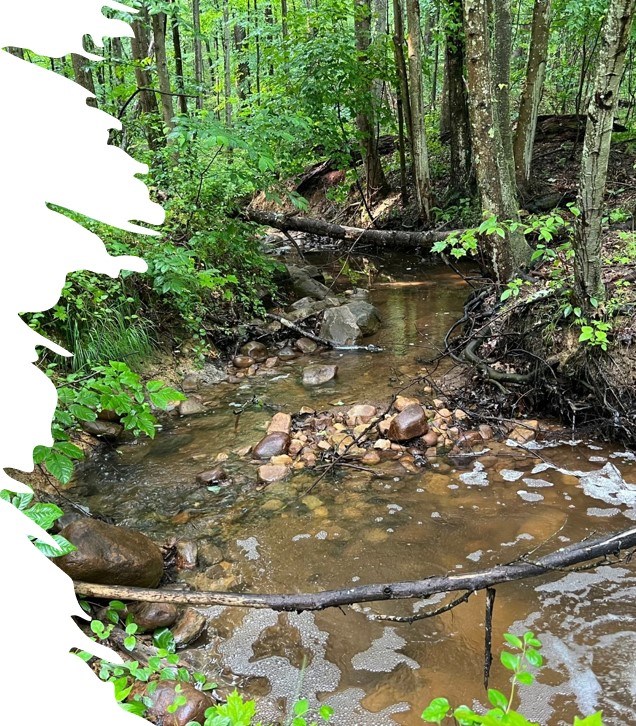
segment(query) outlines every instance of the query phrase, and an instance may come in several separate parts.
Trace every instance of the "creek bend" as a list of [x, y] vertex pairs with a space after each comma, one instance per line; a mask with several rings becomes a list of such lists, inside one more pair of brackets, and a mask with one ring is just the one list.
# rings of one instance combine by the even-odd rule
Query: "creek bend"
[[[627, 483], [636, 482], [635, 455], [599, 442], [566, 437], [537, 452], [488, 441], [482, 458], [438, 459], [431, 466], [409, 471], [396, 460], [385, 462], [374, 472], [340, 469], [303, 497], [320, 472], [302, 470], [286, 481], [255, 489], [256, 467], [235, 453], [257, 442], [276, 409], [295, 414], [304, 405], [320, 411], [362, 403], [385, 403], [423, 368], [417, 359], [434, 357], [448, 328], [461, 314], [468, 286], [446, 267], [423, 268], [419, 260], [403, 255], [387, 256], [371, 284], [371, 301], [382, 312], [383, 328], [365, 341], [383, 347], [382, 353], [327, 351], [285, 363], [271, 376], [253, 376], [238, 384], [222, 383], [201, 391], [208, 413], [170, 421], [153, 441], [141, 439], [95, 455], [80, 471], [72, 496], [91, 510], [146, 533], [157, 541], [210, 538], [224, 554], [218, 574], [229, 589], [246, 592], [302, 592], [383, 581], [409, 580], [449, 572], [464, 572], [515, 559], [549, 539], [548, 548], [626, 527], [636, 516], [636, 509], [608, 504], [590, 495], [580, 474], [613, 465]], [[297, 695], [334, 706], [336, 726], [414, 725], [432, 697], [445, 695], [455, 706], [482, 697], [484, 597], [481, 593], [450, 613], [409, 625], [370, 621], [363, 612], [406, 614], [434, 605], [434, 597], [424, 603], [377, 603], [362, 608], [298, 614], [213, 607], [206, 610], [210, 624], [204, 636], [181, 655], [221, 682], [239, 682], [245, 693], [258, 697], [261, 718], [278, 719]], [[493, 627], [494, 664], [490, 684], [505, 691], [507, 678], [497, 659], [504, 632], [531, 629], [543, 639], [546, 664], [533, 687], [521, 690], [521, 702], [527, 717], [551, 724], [570, 724], [574, 715], [602, 708], [607, 724], [633, 723], [636, 712], [635, 626], [636, 577], [631, 564], [498, 586]], [[339, 369], [336, 381], [310, 389], [302, 387], [299, 371], [310, 362], [336, 363]], [[195, 476], [225, 456], [232, 483], [213, 492], [195, 483]], [[179, 575], [196, 589], [227, 589], [212, 585], [206, 573], [194, 570]], [[417, 385], [406, 395], [417, 395]]]

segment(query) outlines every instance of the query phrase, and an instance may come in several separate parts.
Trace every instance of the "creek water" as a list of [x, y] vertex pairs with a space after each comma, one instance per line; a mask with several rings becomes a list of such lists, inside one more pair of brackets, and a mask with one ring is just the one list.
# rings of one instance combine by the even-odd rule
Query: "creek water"
[[[209, 413], [172, 421], [155, 439], [128, 443], [93, 458], [82, 470], [73, 495], [92, 510], [161, 540], [209, 538], [220, 547], [224, 559], [216, 570], [237, 591], [277, 593], [311, 591], [375, 582], [418, 579], [431, 574], [467, 572], [517, 558], [539, 546], [540, 551], [629, 526], [636, 510], [627, 504], [598, 500], [604, 480], [581, 476], [601, 469], [631, 495], [636, 473], [632, 452], [566, 437], [536, 451], [487, 442], [483, 457], [441, 461], [410, 472], [397, 461], [385, 463], [374, 473], [343, 468], [313, 489], [311, 500], [301, 496], [317, 477], [316, 472], [299, 471], [292, 479], [261, 489], [254, 487], [256, 467], [235, 453], [260, 439], [274, 409], [295, 413], [304, 405], [320, 410], [357, 403], [386, 401], [423, 368], [417, 358], [434, 357], [450, 324], [460, 316], [467, 289], [465, 283], [446, 268], [425, 268], [418, 259], [403, 256], [380, 263], [371, 284], [371, 299], [383, 314], [383, 329], [369, 340], [385, 349], [380, 353], [330, 351], [283, 364], [272, 376], [254, 376], [239, 384], [222, 383], [203, 392]], [[259, 700], [259, 713], [265, 721], [280, 721], [296, 696], [333, 705], [335, 725], [417, 724], [422, 710], [434, 696], [447, 696], [453, 704], [483, 702], [484, 597], [481, 593], [451, 612], [411, 624], [371, 621], [364, 612], [408, 615], [434, 606], [435, 602], [373, 604], [367, 608], [286, 614], [215, 607], [207, 609], [210, 624], [204, 637], [183, 655], [220, 682], [234, 682]], [[532, 630], [542, 638], [546, 663], [533, 686], [519, 688], [522, 711], [543, 724], [570, 724], [574, 716], [602, 708], [607, 724], [636, 724], [636, 574], [631, 564], [585, 571], [498, 586], [493, 625], [493, 649], [497, 657], [504, 632]], [[302, 388], [299, 371], [309, 362], [337, 362], [340, 370], [335, 382], [313, 389]], [[225, 464], [233, 483], [214, 492], [195, 484], [196, 474], [213, 466], [219, 454], [229, 454]], [[490, 685], [507, 692], [507, 675], [495, 657]], [[190, 572], [188, 582], [200, 589], [217, 587], [205, 572]]]

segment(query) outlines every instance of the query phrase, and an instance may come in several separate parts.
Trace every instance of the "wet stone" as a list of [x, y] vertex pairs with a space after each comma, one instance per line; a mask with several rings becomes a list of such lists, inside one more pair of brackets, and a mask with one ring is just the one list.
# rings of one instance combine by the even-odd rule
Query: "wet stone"
[[256, 341], [250, 341], [241, 347], [240, 351], [242, 356], [250, 357], [257, 363], [263, 362], [267, 359], [269, 354], [267, 348], [263, 343]]
[[128, 608], [128, 612], [133, 616], [134, 621], [140, 629], [147, 631], [165, 627], [169, 628], [174, 624], [178, 616], [178, 611], [176, 606], [170, 603], [137, 603]]
[[172, 630], [175, 642], [178, 647], [182, 647], [196, 640], [204, 631], [206, 624], [206, 619], [203, 615], [193, 608], [188, 607], [182, 612], [181, 616]]
[[399, 412], [403, 411], [407, 407], [411, 405], [420, 405], [419, 399], [398, 395], [394, 403], [394, 408]]
[[314, 341], [310, 339], [305, 337], [300, 337], [295, 343], [296, 348], [303, 354], [310, 354], [315, 352], [318, 348], [318, 344]]
[[395, 442], [406, 441], [424, 435], [428, 432], [428, 425], [424, 409], [418, 404], [413, 404], [408, 406], [393, 419], [387, 435], [388, 439]]
[[281, 432], [289, 435], [291, 433], [292, 421], [290, 414], [282, 412], [278, 412], [273, 417], [268, 427], [267, 431], [268, 435], [277, 432]]
[[303, 371], [303, 384], [306, 386], [315, 386], [324, 384], [331, 381], [337, 376], [338, 366], [334, 365], [323, 365], [317, 364], [308, 366]]
[[101, 437], [107, 439], [115, 439], [122, 435], [124, 428], [120, 423], [98, 420], [94, 421], [85, 421], [81, 423], [83, 430], [94, 436]]
[[226, 471], [220, 466], [207, 471], [199, 473], [196, 477], [197, 482], [204, 485], [208, 485], [227, 480], [228, 476]]
[[[132, 692], [149, 699], [150, 703], [146, 716], [155, 723], [160, 723], [164, 726], [184, 726], [191, 722], [205, 723], [205, 710], [215, 705], [214, 699], [208, 694], [197, 689], [189, 683], [165, 680], [156, 681], [155, 690], [151, 693], [147, 693], [148, 683], [138, 683]], [[175, 701], [178, 695], [186, 697], [186, 703], [178, 707], [172, 714], [167, 710]]]
[[355, 426], [359, 424], [368, 424], [373, 419], [377, 412], [377, 410], [374, 406], [366, 404], [358, 404], [349, 409], [347, 413], [347, 423], [351, 426]]
[[322, 500], [318, 497], [314, 495], [307, 495], [301, 500], [306, 507], [310, 510], [314, 510], [322, 506], [323, 504]]
[[326, 310], [324, 314], [320, 330], [320, 337], [332, 342], [337, 345], [353, 345], [362, 336], [362, 332], [356, 321], [356, 317], [348, 307], [345, 306]]
[[254, 359], [249, 356], [245, 356], [241, 355], [242, 356], [235, 356], [232, 361], [235, 368], [243, 369], [247, 369], [255, 363]]
[[208, 567], [216, 564], [222, 561], [224, 556], [222, 551], [211, 539], [201, 539], [197, 540], [198, 558], [199, 564], [204, 567]]
[[259, 459], [269, 459], [274, 456], [278, 456], [287, 452], [290, 442], [289, 434], [282, 432], [268, 433], [252, 450], [253, 457]]
[[259, 481], [264, 484], [268, 484], [282, 480], [289, 475], [290, 471], [289, 467], [281, 465], [273, 465], [269, 464], [259, 467], [258, 476]]
[[285, 346], [285, 347], [278, 351], [278, 357], [281, 361], [285, 362], [293, 360], [298, 357], [298, 353], [294, 349], [289, 346]]
[[198, 547], [196, 542], [189, 540], [182, 540], [176, 543], [176, 565], [178, 569], [193, 569], [197, 566], [198, 552]]
[[205, 413], [206, 408], [198, 398], [192, 397], [180, 402], [178, 409], [180, 415], [185, 416]]

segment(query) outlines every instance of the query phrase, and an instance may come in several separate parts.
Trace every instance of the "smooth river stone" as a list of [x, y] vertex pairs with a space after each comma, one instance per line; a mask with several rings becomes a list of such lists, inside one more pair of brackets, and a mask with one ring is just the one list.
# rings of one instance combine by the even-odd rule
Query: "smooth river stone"
[[286, 453], [289, 447], [290, 442], [290, 438], [289, 434], [279, 431], [268, 434], [259, 441], [252, 451], [253, 458], [268, 459]]
[[314, 364], [306, 367], [303, 371], [303, 384], [306, 386], [315, 386], [324, 384], [331, 381], [337, 376], [338, 366], [334, 365], [326, 365]]
[[267, 348], [264, 344], [257, 341], [250, 341], [241, 347], [241, 351], [242, 356], [251, 357], [256, 363], [264, 362], [268, 357], [269, 353]]
[[424, 409], [418, 404], [411, 404], [396, 416], [391, 423], [386, 437], [392, 442], [406, 441], [424, 435], [428, 432], [428, 425]]

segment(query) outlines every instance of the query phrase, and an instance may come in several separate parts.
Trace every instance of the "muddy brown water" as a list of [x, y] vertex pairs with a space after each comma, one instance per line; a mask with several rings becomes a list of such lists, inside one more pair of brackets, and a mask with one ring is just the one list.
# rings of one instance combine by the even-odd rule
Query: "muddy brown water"
[[[152, 440], [133, 442], [94, 458], [81, 472], [75, 494], [91, 509], [159, 539], [211, 537], [220, 547], [236, 590], [258, 592], [302, 592], [383, 581], [418, 579], [430, 574], [473, 570], [516, 558], [549, 540], [544, 549], [630, 526], [636, 509], [601, 501], [584, 493], [581, 478], [563, 471], [594, 472], [611, 463], [628, 483], [636, 481], [634, 455], [598, 442], [570, 440], [529, 452], [503, 445], [494, 448], [481, 464], [440, 461], [413, 474], [394, 461], [378, 469], [378, 475], [348, 469], [321, 483], [304, 502], [302, 495], [317, 476], [304, 473], [259, 491], [253, 485], [257, 469], [234, 453], [260, 439], [274, 408], [295, 413], [305, 404], [319, 410], [340, 404], [385, 401], [422, 368], [416, 358], [435, 354], [451, 321], [460, 315], [467, 286], [446, 268], [423, 268], [415, 258], [391, 259], [373, 282], [371, 296], [385, 318], [382, 330], [368, 341], [384, 347], [384, 353], [325, 353], [286, 364], [271, 376], [254, 376], [240, 385], [222, 384], [204, 392], [210, 410], [206, 415], [178, 420]], [[210, 607], [208, 634], [184, 655], [221, 682], [233, 682], [258, 699], [262, 719], [281, 721], [290, 703], [299, 696], [334, 706], [336, 726], [422, 723], [419, 716], [432, 697], [446, 695], [454, 705], [486, 700], [482, 683], [484, 598], [481, 593], [450, 613], [411, 624], [370, 621], [363, 611], [407, 615], [435, 605], [434, 601], [372, 605], [362, 608], [295, 614]], [[630, 563], [497, 587], [493, 640], [495, 655], [501, 650], [503, 632], [532, 630], [542, 638], [546, 663], [533, 686], [520, 688], [521, 708], [528, 717], [544, 724], [570, 724], [574, 716], [602, 708], [608, 724], [636, 724], [636, 574]], [[315, 360], [339, 363], [336, 382], [308, 391], [299, 383], [301, 366]], [[194, 484], [196, 473], [211, 467], [219, 454], [229, 454], [226, 464], [234, 483], [214, 493]], [[507, 676], [496, 659], [490, 685], [507, 692]], [[200, 588], [213, 585], [203, 573], [190, 573], [190, 583]], [[245, 406], [235, 431], [236, 409], [255, 398], [257, 403]]]

